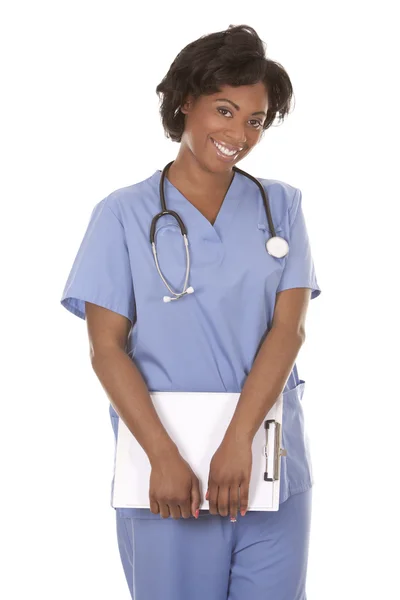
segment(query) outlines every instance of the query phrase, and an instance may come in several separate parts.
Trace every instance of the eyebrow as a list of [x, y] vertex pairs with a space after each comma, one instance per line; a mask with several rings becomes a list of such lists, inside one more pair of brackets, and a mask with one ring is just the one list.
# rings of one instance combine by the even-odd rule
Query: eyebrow
[[[238, 112], [240, 109], [240, 107], [236, 104], [230, 100], [225, 98], [220, 98], [215, 101], [217, 102], [222, 101], [230, 103]], [[252, 116], [260, 114], [266, 116], [266, 113], [263, 111], [257, 111], [252, 113]]]

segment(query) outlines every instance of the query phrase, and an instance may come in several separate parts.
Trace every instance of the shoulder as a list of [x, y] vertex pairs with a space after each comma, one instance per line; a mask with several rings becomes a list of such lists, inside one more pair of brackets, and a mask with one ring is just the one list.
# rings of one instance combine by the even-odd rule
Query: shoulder
[[283, 227], [285, 223], [288, 223], [289, 219], [297, 209], [298, 204], [301, 198], [301, 193], [299, 189], [293, 185], [283, 181], [269, 178], [257, 178], [266, 192], [273, 215], [276, 215], [277, 223]]
[[115, 189], [100, 201], [96, 203], [93, 209], [93, 213], [99, 213], [103, 211], [112, 218], [113, 214], [123, 225], [128, 215], [137, 214], [148, 202], [149, 196], [153, 196], [157, 191], [154, 179], [154, 175], [133, 184]]
[[300, 190], [296, 187], [286, 182], [279, 180], [267, 178], [259, 178], [259, 180], [270, 196], [274, 198], [279, 202], [284, 205], [286, 210], [291, 211], [294, 207], [296, 199], [300, 194]]

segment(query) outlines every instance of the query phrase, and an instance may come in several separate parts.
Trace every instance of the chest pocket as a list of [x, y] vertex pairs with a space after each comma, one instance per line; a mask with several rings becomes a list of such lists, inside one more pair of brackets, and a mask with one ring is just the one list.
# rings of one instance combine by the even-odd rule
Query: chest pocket
[[[268, 272], [281, 272], [286, 264], [286, 257], [278, 258], [269, 254], [266, 248], [266, 244], [273, 235], [270, 229], [265, 208], [261, 195], [258, 195], [258, 202], [257, 229], [254, 233], [257, 239], [257, 245], [262, 246], [262, 256], [261, 260], [263, 268]], [[271, 214], [276, 236], [284, 238], [287, 242], [289, 240], [284, 227], [285, 223], [285, 217], [287, 210], [287, 205], [283, 198], [281, 189], [277, 190], [272, 185], [266, 192], [268, 197]]]
[[[265, 306], [269, 305], [271, 297], [273, 298], [286, 262], [284, 258], [277, 258], [272, 256], [267, 252], [266, 243], [270, 237], [268, 222], [264, 223], [265, 215], [263, 215], [264, 219], [257, 218], [254, 214], [246, 214], [241, 221], [240, 235], [234, 236], [229, 242], [229, 246], [226, 256], [226, 262], [228, 266], [224, 280], [225, 287], [229, 293], [237, 297], [243, 297], [243, 302], [246, 302], [246, 298], [250, 295], [256, 298], [263, 299]], [[280, 227], [276, 226], [276, 235], [284, 237], [284, 233]], [[276, 217], [273, 225], [277, 223]]]
[[[278, 258], [273, 256], [269, 254], [266, 248], [266, 244], [273, 235], [269, 227], [268, 222], [264, 216], [265, 220], [259, 220], [257, 227], [258, 231], [258, 235], [260, 236], [265, 254], [266, 265], [268, 264], [269, 268], [275, 268], [279, 270], [283, 269], [286, 263], [286, 257]], [[281, 237], [288, 241], [288, 237], [283, 228], [280, 224], [276, 226], [276, 218], [274, 221], [275, 236]]]
[[[261, 232], [261, 236], [265, 250], [265, 251], [270, 258], [272, 258], [279, 263], [284, 263], [286, 257], [278, 258], [271, 256], [268, 252], [266, 248], [266, 243], [273, 235], [270, 230], [268, 224], [262, 223], [258, 223], [258, 231]], [[274, 226], [275, 230], [275, 234], [277, 237], [281, 237], [288, 241], [287, 235], [285, 235], [283, 228]]]

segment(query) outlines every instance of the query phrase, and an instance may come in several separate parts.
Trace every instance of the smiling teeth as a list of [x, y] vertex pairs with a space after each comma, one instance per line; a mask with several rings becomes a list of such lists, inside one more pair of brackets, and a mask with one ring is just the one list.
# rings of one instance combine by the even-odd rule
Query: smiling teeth
[[226, 148], [213, 140], [213, 142], [218, 149], [224, 154], [228, 156], [232, 156], [238, 153], [239, 151], [240, 150], [231, 151]]

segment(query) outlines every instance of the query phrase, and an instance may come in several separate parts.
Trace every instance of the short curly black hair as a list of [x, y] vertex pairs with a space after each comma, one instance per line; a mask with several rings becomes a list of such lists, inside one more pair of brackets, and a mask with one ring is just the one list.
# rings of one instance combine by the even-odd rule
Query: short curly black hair
[[245, 25], [231, 26], [226, 30], [203, 36], [184, 47], [176, 57], [165, 76], [156, 88], [156, 92], [161, 100], [160, 113], [165, 135], [173, 141], [181, 142], [186, 116], [179, 110], [187, 95], [193, 95], [196, 99], [201, 95], [207, 95], [219, 92], [221, 87], [225, 85], [235, 87], [263, 82], [267, 89], [269, 105], [262, 132], [269, 128], [278, 116], [279, 124], [290, 111], [293, 89], [289, 76], [283, 67], [278, 63], [266, 58], [264, 44], [252, 27]]

